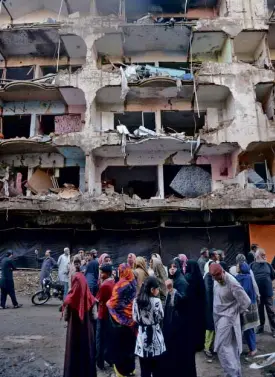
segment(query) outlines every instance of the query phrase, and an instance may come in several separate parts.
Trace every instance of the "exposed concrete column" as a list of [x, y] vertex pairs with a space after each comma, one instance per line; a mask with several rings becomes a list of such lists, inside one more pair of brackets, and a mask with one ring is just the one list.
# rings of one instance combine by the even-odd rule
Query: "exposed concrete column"
[[163, 168], [163, 164], [159, 164], [157, 168], [158, 176], [158, 187], [159, 195], [161, 199], [164, 199], [165, 194], [164, 193], [164, 177]]
[[79, 189], [83, 194], [85, 191], [85, 169], [84, 167], [80, 167], [79, 174]]
[[[33, 174], [34, 170], [33, 168], [28, 168], [28, 173], [27, 180], [29, 181]], [[27, 196], [31, 196], [31, 191], [28, 189], [27, 188], [26, 195]]]
[[29, 137], [32, 137], [36, 135], [36, 131], [37, 119], [37, 115], [35, 114], [31, 114], [31, 118], [30, 133]]
[[86, 155], [85, 174], [85, 191], [89, 193], [90, 195], [94, 195], [95, 187], [95, 163], [94, 158], [92, 154], [88, 154], [90, 155]]
[[161, 110], [156, 110], [155, 120], [156, 124], [156, 130], [155, 130], [158, 135], [159, 133], [160, 135], [162, 126], [161, 123]]

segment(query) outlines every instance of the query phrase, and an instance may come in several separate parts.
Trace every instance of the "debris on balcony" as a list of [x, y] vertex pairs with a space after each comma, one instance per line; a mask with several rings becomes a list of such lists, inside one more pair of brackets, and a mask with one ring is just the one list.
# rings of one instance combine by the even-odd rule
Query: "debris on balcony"
[[145, 64], [147, 65], [132, 65], [128, 66], [124, 69], [120, 67], [122, 83], [121, 99], [125, 99], [130, 89], [128, 85], [130, 83], [134, 84], [146, 79], [153, 78], [169, 78], [175, 81], [178, 88], [180, 89], [182, 85], [182, 81], [189, 81], [193, 80], [193, 75], [185, 70], [176, 69], [161, 67], [157, 67]]
[[49, 189], [53, 188], [53, 182], [51, 176], [44, 171], [38, 168], [27, 182], [27, 186], [30, 191], [35, 194], [44, 194], [48, 193]]
[[79, 190], [72, 184], [66, 184], [65, 182], [64, 187], [65, 188], [58, 188], [50, 189], [50, 192], [52, 192], [58, 195], [59, 198], [65, 199], [69, 199], [76, 198], [81, 194]]
[[155, 131], [145, 128], [147, 127], [141, 126], [139, 128], [134, 131], [134, 135], [138, 137], [142, 137], [155, 136], [157, 135]]

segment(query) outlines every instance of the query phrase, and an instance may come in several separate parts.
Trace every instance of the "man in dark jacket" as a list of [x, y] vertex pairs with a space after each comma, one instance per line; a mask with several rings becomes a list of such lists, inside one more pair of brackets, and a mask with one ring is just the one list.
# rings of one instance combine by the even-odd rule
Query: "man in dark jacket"
[[255, 260], [255, 258], [256, 252], [259, 246], [256, 244], [252, 244], [251, 247], [250, 251], [247, 256], [247, 263], [250, 264], [254, 262]]
[[95, 297], [98, 291], [99, 268], [99, 263], [97, 257], [97, 251], [94, 249], [87, 253], [88, 263], [85, 270], [85, 274], [87, 281], [89, 287], [91, 292]]
[[40, 262], [42, 262], [42, 265], [40, 275], [40, 283], [43, 287], [43, 281], [44, 279], [49, 277], [53, 269], [57, 267], [57, 263], [51, 256], [51, 251], [49, 250], [48, 249], [45, 253], [45, 257], [43, 258], [39, 258], [38, 255], [38, 250], [35, 250], [35, 253], [37, 257], [37, 261]]
[[275, 280], [275, 273], [271, 265], [267, 262], [266, 258], [266, 254], [264, 249], [258, 249], [255, 258], [255, 262], [251, 264], [251, 268], [253, 272], [259, 289], [260, 295], [260, 302], [258, 308], [259, 308], [260, 324], [259, 328], [257, 329], [257, 333], [261, 333], [264, 331], [265, 319], [265, 308], [269, 320], [270, 326], [272, 333], [272, 335], [275, 339], [275, 315], [273, 307], [273, 290], [272, 281]]
[[19, 305], [16, 298], [14, 284], [13, 276], [13, 272], [16, 268], [13, 261], [12, 262], [13, 253], [12, 251], [8, 251], [5, 257], [2, 259], [1, 266], [2, 275], [0, 283], [1, 291], [1, 306], [2, 310], [7, 308], [6, 304], [7, 296], [9, 295], [13, 304], [14, 308], [19, 308], [23, 305]]
[[204, 247], [204, 248], [201, 249], [200, 254], [200, 258], [198, 259], [198, 263], [202, 276], [204, 276], [204, 269], [205, 265], [209, 260], [209, 253], [208, 249]]

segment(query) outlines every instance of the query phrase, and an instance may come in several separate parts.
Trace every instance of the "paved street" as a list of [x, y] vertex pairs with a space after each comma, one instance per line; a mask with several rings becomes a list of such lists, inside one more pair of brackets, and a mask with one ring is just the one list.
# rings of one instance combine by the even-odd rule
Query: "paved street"
[[[19, 310], [9, 309], [4, 311], [0, 311], [0, 332], [1, 336], [0, 353], [0, 376], [11, 377], [62, 377], [62, 372], [66, 330], [64, 326], [64, 322], [60, 322], [60, 314], [58, 311], [59, 302], [53, 300], [49, 303], [42, 307], [36, 307], [32, 306], [30, 300], [26, 297], [20, 297], [20, 302], [24, 304], [23, 308]], [[221, 377], [222, 375], [218, 362], [208, 363], [202, 353], [197, 356], [197, 368], [199, 377]], [[258, 349], [262, 353], [275, 351], [275, 341], [268, 333], [259, 337]], [[244, 362], [244, 377], [248, 377], [259, 376], [259, 372], [253, 372], [248, 369], [248, 362]], [[98, 377], [111, 377], [112, 369], [98, 373]]]

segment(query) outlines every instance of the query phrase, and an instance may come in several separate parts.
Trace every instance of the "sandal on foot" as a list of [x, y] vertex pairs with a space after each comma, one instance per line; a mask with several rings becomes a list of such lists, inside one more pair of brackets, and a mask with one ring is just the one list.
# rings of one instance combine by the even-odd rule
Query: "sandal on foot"
[[13, 309], [18, 309], [22, 307], [24, 305], [20, 304], [19, 304], [15, 306], [14, 305]]

